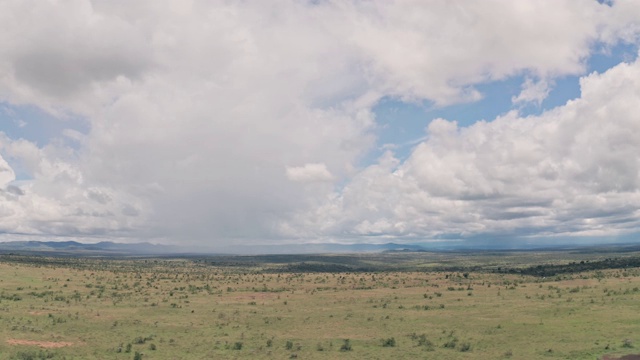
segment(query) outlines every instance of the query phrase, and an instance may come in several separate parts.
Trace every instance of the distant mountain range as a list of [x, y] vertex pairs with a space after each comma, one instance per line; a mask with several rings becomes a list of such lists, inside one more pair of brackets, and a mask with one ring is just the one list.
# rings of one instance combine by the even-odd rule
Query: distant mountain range
[[636, 243], [603, 244], [593, 245], [542, 245], [536, 246], [531, 244], [515, 247], [493, 246], [481, 246], [477, 244], [460, 242], [442, 242], [419, 244], [399, 244], [395, 243], [373, 244], [340, 244], [330, 243], [308, 244], [246, 245], [238, 245], [215, 250], [211, 248], [153, 244], [145, 242], [137, 243], [118, 243], [108, 241], [90, 244], [73, 241], [13, 241], [9, 242], [0, 242], [0, 254], [5, 253], [83, 256], [169, 256], [225, 255], [296, 254], [309, 254], [393, 252], [402, 252], [485, 251], [564, 251], [568, 250], [581, 252], [634, 251], [640, 251], [640, 244]]
[[[133, 256], [152, 255], [194, 255], [198, 254], [207, 255], [218, 253], [206, 248], [191, 248], [168, 245], [158, 245], [145, 242], [139, 243], [119, 243], [106, 241], [92, 244], [87, 244], [74, 241], [13, 241], [11, 242], [0, 242], [0, 252], [55, 254], [84, 255], [119, 255], [124, 256], [129, 255]], [[229, 248], [223, 253], [230, 254], [298, 254], [321, 253], [349, 253], [395, 251], [427, 251], [423, 246], [390, 243], [382, 244], [327, 244], [268, 245], [238, 246]]]
[[172, 254], [178, 254], [183, 253], [178, 246], [158, 245], [147, 243], [129, 243], [102, 242], [91, 244], [87, 244], [74, 241], [64, 241], [60, 242], [52, 241], [13, 241], [0, 243], [0, 251], [4, 252], [31, 253], [55, 253], [80, 255], [84, 254], [89, 255], [93, 254], [132, 255], [149, 255]]

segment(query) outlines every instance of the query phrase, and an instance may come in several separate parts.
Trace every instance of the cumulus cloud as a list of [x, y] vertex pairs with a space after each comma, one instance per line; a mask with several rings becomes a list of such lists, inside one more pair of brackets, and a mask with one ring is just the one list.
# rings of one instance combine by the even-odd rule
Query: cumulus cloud
[[313, 229], [318, 233], [329, 233], [341, 237], [390, 235], [409, 238], [459, 237], [505, 235], [514, 237], [529, 236], [611, 236], [637, 231], [640, 221], [640, 149], [640, 122], [634, 109], [640, 98], [640, 60], [629, 64], [623, 63], [602, 74], [593, 73], [581, 79], [582, 97], [538, 116], [519, 117], [517, 112], [511, 112], [490, 122], [480, 122], [462, 129], [453, 121], [438, 118], [427, 127], [427, 139], [416, 146], [408, 159], [402, 163], [388, 153], [376, 164], [364, 169], [339, 193], [333, 194], [323, 206], [300, 219], [300, 229]]
[[[573, 134], [607, 109], [617, 109], [615, 124], [627, 117], [617, 96], [590, 107], [591, 91], [601, 98], [626, 81], [597, 86], [614, 75], [593, 75], [584, 79], [582, 100], [537, 118], [520, 119], [513, 114], [463, 130], [447, 120], [434, 120], [425, 139], [404, 163], [388, 152], [378, 164], [361, 169], [362, 161], [375, 144], [375, 104], [385, 96], [408, 101], [429, 101], [439, 106], [481, 99], [477, 85], [522, 74], [551, 82], [557, 76], [582, 74], [594, 43], [614, 44], [620, 41], [637, 42], [639, 13], [630, 1], [617, 1], [611, 6], [593, 1], [450, 2], [330, 1], [317, 2], [141, 1], [124, 4], [106, 0], [34, 1], [3, 1], [0, 13], [0, 100], [10, 105], [30, 104], [50, 112], [61, 124], [71, 116], [87, 122], [87, 134], [69, 129], [48, 145], [3, 136], [0, 154], [30, 179], [16, 184], [11, 168], [0, 164], [0, 187], [17, 186], [21, 192], [5, 193], [3, 231], [8, 233], [101, 236], [207, 243], [313, 236], [326, 237], [376, 234], [410, 236], [456, 231], [468, 233], [505, 229], [543, 229], [539, 219], [570, 217], [578, 204], [600, 204], [613, 213], [620, 209], [607, 194], [597, 199], [587, 195], [634, 189], [632, 160], [616, 158], [634, 146], [620, 147], [582, 135], [575, 149], [567, 148]], [[540, 101], [545, 90], [540, 82], [525, 85], [518, 101]], [[568, 233], [597, 227], [565, 226]], [[522, 198], [516, 189], [524, 186], [532, 192]], [[545, 220], [549, 230], [559, 223]], [[507, 197], [513, 205], [503, 208]]]
[[45, 239], [58, 236], [94, 241], [96, 236], [108, 236], [116, 239], [134, 236], [133, 229], [140, 224], [140, 219], [135, 219], [122, 209], [126, 207], [141, 209], [144, 205], [121, 189], [116, 190], [108, 187], [88, 184], [76, 160], [73, 150], [54, 144], [40, 148], [35, 144], [24, 139], [12, 140], [0, 132], [0, 150], [11, 161], [22, 165], [24, 171], [31, 179], [16, 181], [14, 171], [3, 158], [0, 168], [7, 169], [7, 178], [0, 182], [0, 199], [2, 215], [0, 219], [0, 233], [32, 237], [26, 239], [41, 238]]

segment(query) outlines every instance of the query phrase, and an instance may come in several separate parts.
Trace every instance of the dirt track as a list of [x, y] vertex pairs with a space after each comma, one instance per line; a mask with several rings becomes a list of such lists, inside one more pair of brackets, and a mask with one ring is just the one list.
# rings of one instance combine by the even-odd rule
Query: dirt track
[[11, 345], [23, 345], [38, 346], [44, 348], [59, 348], [74, 345], [70, 342], [61, 342], [41, 341], [37, 341], [21, 339], [7, 339], [7, 343]]

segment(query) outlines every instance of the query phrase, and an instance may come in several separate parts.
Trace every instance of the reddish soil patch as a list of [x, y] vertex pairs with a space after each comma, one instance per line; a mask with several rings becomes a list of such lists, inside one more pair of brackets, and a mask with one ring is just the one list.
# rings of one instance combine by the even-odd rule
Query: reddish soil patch
[[36, 346], [44, 348], [59, 348], [74, 345], [70, 342], [58, 342], [42, 341], [38, 341], [19, 339], [7, 339], [7, 343], [11, 345], [25, 345]]
[[625, 355], [621, 357], [614, 357], [610, 355], [606, 355], [601, 359], [604, 360], [640, 360], [640, 354], [632, 354], [628, 355]]
[[273, 299], [277, 297], [278, 296], [277, 294], [269, 293], [253, 293], [253, 294], [241, 296], [237, 296], [233, 299], [238, 300], [258, 300]]

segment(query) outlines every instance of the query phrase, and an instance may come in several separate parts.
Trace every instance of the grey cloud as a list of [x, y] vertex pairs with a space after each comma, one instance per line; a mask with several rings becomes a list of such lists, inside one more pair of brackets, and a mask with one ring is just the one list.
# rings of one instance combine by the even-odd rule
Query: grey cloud
[[105, 204], [111, 201], [112, 199], [110, 195], [98, 189], [90, 189], [87, 193], [87, 197], [102, 204]]
[[[0, 39], [2, 45], [0, 66], [3, 70], [5, 95], [19, 103], [33, 103], [51, 111], [69, 111], [86, 110], [95, 99], [87, 96], [90, 92], [116, 81], [120, 77], [136, 81], [153, 66], [149, 41], [140, 28], [121, 18], [98, 12], [90, 1], [81, 1], [70, 3], [49, 3], [25, 1], [20, 3], [5, 4], [0, 20], [3, 24]], [[82, 102], [87, 104], [80, 110]], [[70, 110], [69, 105], [77, 107]]]
[[116, 50], [102, 54], [92, 54], [88, 56], [75, 53], [78, 49], [73, 47], [65, 52], [52, 50], [48, 52], [35, 52], [22, 55], [15, 60], [15, 74], [18, 80], [43, 93], [53, 97], [68, 97], [80, 91], [86, 91], [92, 83], [112, 80], [119, 76], [123, 76], [134, 79], [139, 77], [148, 65], [143, 59], [120, 57]]
[[6, 191], [14, 195], [20, 196], [25, 195], [25, 193], [20, 187], [12, 185], [8, 185]]
[[533, 210], [527, 211], [519, 211], [510, 210], [506, 211], [490, 211], [485, 213], [484, 217], [491, 220], [509, 220], [526, 218], [547, 215], [547, 212], [539, 210], [537, 211]]
[[135, 217], [139, 215], [139, 211], [133, 206], [129, 204], [125, 204], [122, 209], [122, 213], [127, 216]]

